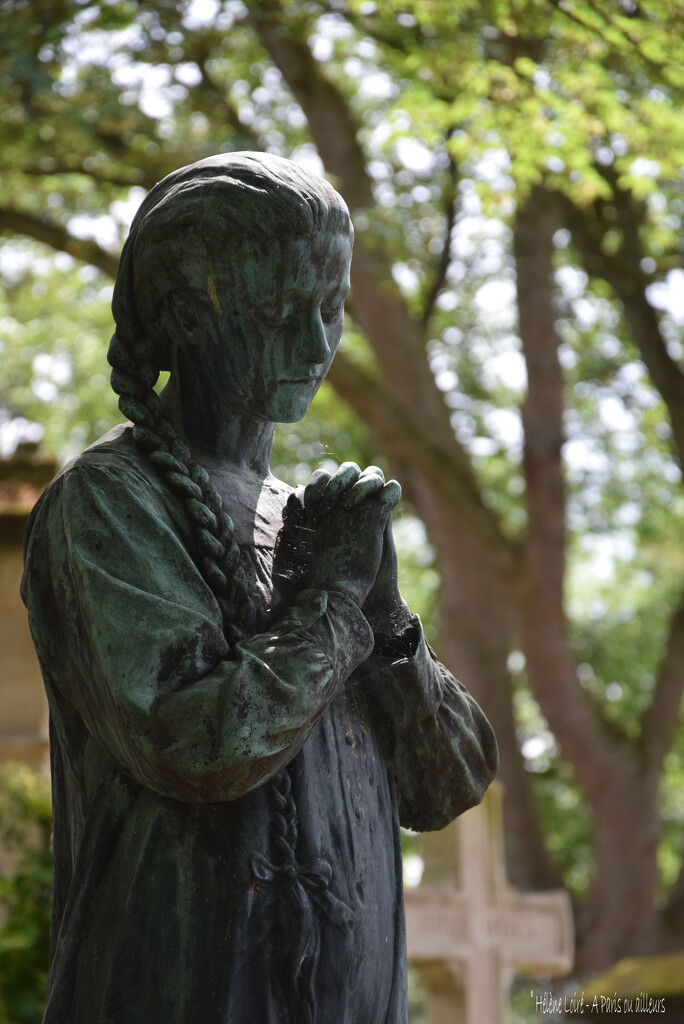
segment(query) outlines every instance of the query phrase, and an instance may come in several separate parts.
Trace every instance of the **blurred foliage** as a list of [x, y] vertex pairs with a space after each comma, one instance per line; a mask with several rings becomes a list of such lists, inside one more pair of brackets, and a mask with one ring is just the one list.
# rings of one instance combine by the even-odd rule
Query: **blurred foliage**
[[3, 868], [0, 872], [0, 1024], [40, 1024], [43, 1015], [47, 977], [51, 907], [52, 864], [50, 842], [52, 816], [49, 783], [45, 778], [18, 764], [9, 764], [0, 768], [0, 852]]
[[105, 432], [118, 418], [116, 397], [109, 387], [106, 347], [112, 328], [110, 309], [111, 282], [91, 267], [76, 266], [71, 258], [63, 254], [55, 258], [38, 258], [28, 248], [14, 254], [15, 264], [11, 272], [4, 275], [4, 288], [0, 298], [3, 375], [0, 387], [0, 403], [20, 410], [24, 417], [43, 426], [45, 446], [63, 456], [74, 454]]
[[427, 1014], [426, 997], [425, 989], [421, 981], [420, 976], [416, 969], [409, 966], [408, 971], [408, 1020], [409, 1024], [431, 1024]]

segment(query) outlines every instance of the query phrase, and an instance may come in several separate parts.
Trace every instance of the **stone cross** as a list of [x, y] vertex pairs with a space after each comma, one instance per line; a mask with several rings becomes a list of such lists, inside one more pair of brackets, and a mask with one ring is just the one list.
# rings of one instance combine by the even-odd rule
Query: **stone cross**
[[504, 1024], [508, 990], [515, 969], [536, 976], [562, 975], [570, 971], [573, 963], [573, 926], [569, 896], [563, 891], [521, 894], [511, 887], [505, 878], [502, 833], [502, 788], [495, 783], [488, 792], [482, 805], [467, 812], [443, 831], [423, 835], [424, 876], [419, 888], [407, 891], [405, 898], [409, 960], [417, 967], [428, 992], [428, 1006], [431, 1024]]

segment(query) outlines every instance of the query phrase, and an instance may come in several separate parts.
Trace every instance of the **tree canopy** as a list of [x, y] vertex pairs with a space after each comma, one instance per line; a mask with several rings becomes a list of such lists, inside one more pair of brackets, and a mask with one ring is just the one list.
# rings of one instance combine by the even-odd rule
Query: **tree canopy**
[[684, 372], [683, 368], [684, 48], [677, 0], [306, 0], [191, 0], [0, 0], [5, 29], [0, 47], [0, 257], [3, 378], [0, 399], [6, 417], [40, 421], [57, 450], [78, 450], [117, 416], [106, 383], [107, 300], [125, 227], [146, 189], [172, 168], [218, 151], [267, 148], [324, 170], [348, 201], [357, 230], [348, 329], [314, 425], [297, 425], [281, 439], [280, 463], [294, 478], [318, 458], [383, 457], [426, 529], [441, 571], [439, 654], [469, 686], [495, 725], [502, 753], [509, 869], [514, 883], [529, 888], [566, 883], [577, 902], [578, 968], [601, 968], [617, 958], [684, 941], [683, 823], [684, 738], [677, 729], [684, 678], [683, 543]]

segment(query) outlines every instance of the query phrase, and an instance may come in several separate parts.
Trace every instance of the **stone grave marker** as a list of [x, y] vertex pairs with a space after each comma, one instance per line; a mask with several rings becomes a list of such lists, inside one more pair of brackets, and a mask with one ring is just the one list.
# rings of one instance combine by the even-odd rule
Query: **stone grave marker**
[[419, 888], [405, 892], [408, 958], [417, 967], [428, 992], [428, 1006], [431, 1024], [505, 1024], [508, 988], [516, 970], [535, 976], [563, 975], [571, 970], [573, 962], [573, 926], [570, 900], [566, 892], [520, 893], [513, 889], [505, 878], [502, 830], [502, 787], [495, 784], [488, 792], [482, 805], [467, 812], [443, 831], [423, 835], [424, 875]]

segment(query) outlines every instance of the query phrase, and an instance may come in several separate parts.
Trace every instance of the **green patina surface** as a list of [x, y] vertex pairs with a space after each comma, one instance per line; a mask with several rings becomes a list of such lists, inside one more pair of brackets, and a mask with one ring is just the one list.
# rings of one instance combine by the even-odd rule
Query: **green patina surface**
[[[303, 417], [332, 361], [341, 336], [353, 239], [346, 207], [328, 184], [277, 158], [243, 154], [205, 160], [162, 181], [143, 202], [124, 250], [113, 303], [116, 330], [110, 349], [112, 383], [128, 421], [64, 469], [33, 512], [27, 533], [23, 592], [50, 702], [57, 872], [47, 1024], [187, 1024], [201, 1019], [206, 1024], [397, 1024], [407, 1017], [399, 823], [417, 829], [439, 828], [480, 799], [496, 768], [496, 743], [473, 698], [435, 659], [399, 593], [390, 514], [401, 491], [378, 471], [345, 464], [335, 475], [319, 472], [296, 493], [269, 472], [273, 424]], [[172, 371], [160, 400], [152, 390], [161, 369]]]

